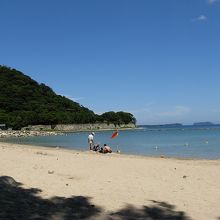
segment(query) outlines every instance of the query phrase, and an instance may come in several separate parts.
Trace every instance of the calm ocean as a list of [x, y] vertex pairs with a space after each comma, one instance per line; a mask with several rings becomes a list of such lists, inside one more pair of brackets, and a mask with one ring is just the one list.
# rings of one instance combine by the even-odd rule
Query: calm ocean
[[[166, 157], [191, 158], [214, 159], [220, 159], [220, 126], [203, 127], [187, 126], [172, 128], [167, 127], [157, 128], [151, 128], [143, 127], [143, 129], [122, 131], [119, 131], [119, 136], [112, 140], [111, 137], [114, 131], [101, 131], [95, 132], [95, 143], [99, 143], [102, 145], [105, 143], [111, 146], [114, 152], [118, 149], [125, 154], [131, 154], [153, 156], [159, 156], [163, 155]], [[25, 144], [30, 144], [54, 147], [58, 146], [63, 148], [83, 150], [88, 150], [87, 139], [89, 132], [81, 132], [77, 133], [68, 133], [64, 135], [41, 137], [12, 138], [3, 141]]]

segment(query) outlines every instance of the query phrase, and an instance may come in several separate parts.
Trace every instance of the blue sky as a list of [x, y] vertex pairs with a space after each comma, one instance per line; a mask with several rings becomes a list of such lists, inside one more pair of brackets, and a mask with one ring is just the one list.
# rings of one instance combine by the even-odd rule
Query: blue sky
[[0, 25], [1, 29], [0, 40], [0, 63], [20, 70], [39, 82], [43, 82], [53, 88], [56, 93], [69, 97], [98, 113], [112, 110], [117, 111], [122, 110], [132, 112], [137, 119], [139, 124], [173, 123], [178, 122], [186, 124], [199, 121], [209, 121], [220, 123], [220, 101], [219, 97], [220, 69], [220, 0], [97, 0], [7, 0], [0, 0]]

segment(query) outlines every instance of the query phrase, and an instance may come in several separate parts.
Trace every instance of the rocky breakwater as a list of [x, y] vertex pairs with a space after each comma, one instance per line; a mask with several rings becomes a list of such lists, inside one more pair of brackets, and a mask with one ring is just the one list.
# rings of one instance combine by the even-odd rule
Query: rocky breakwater
[[0, 129], [0, 138], [17, 137], [22, 137], [39, 136], [46, 136], [59, 135], [57, 134], [61, 135], [63, 133], [60, 133], [52, 131], [24, 131], [26, 130], [22, 131], [12, 131], [14, 130], [10, 131], [1, 131]]

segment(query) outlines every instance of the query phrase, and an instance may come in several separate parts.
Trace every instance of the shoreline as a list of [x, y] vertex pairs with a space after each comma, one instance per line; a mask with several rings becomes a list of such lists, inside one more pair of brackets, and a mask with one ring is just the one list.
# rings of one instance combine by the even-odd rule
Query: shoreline
[[63, 132], [49, 131], [34, 131], [18, 130], [0, 130], [0, 140], [4, 138], [8, 138], [15, 137], [19, 138], [21, 137], [25, 137], [42, 136], [52, 136], [61, 135], [65, 134]]
[[50, 136], [63, 135], [67, 133], [75, 133], [88, 132], [95, 131], [93, 132], [113, 131], [117, 130], [119, 131], [134, 130], [138, 130], [142, 129], [137, 127], [135, 128], [127, 128], [109, 129], [100, 129], [86, 130], [88, 129], [82, 130], [44, 130], [40, 131], [36, 130], [0, 130], [0, 141], [2, 137], [3, 138], [18, 137], [22, 137], [39, 136]]
[[[0, 142], [12, 143], [19, 144], [30, 145], [28, 146], [34, 145], [42, 147], [46, 147], [53, 148], [59, 147], [63, 149], [76, 150], [83, 151], [87, 151], [87, 149], [83, 144], [84, 148], [81, 148], [82, 144], [74, 147], [72, 146], [65, 146], [57, 145], [54, 142], [54, 146], [47, 144], [49, 145], [43, 143], [37, 144], [39, 143], [27, 143], [30, 142], [24, 143], [20, 142], [19, 139], [20, 138], [32, 137], [37, 136], [60, 136], [64, 135], [64, 136], [71, 133], [82, 133], [86, 131], [68, 131], [62, 132], [56, 131], [52, 132], [44, 131], [8, 131], [8, 135], [2, 137], [2, 133], [6, 133], [5, 132], [0, 130]], [[120, 153], [117, 153], [115, 148], [113, 153], [117, 154], [135, 156], [144, 157], [173, 159], [186, 160], [216, 160], [220, 160], [220, 156], [213, 155], [212, 157], [204, 155], [200, 156], [195, 155], [189, 156], [191, 155], [180, 155], [182, 154], [173, 155], [166, 152], [165, 151], [157, 154], [151, 153], [153, 154], [145, 154], [142, 152], [136, 153], [138, 152], [131, 151], [133, 152], [126, 151], [126, 149]], [[134, 129], [131, 128], [127, 129], [120, 129], [123, 130], [136, 130], [140, 128], [136, 128]], [[98, 130], [97, 132], [103, 132], [108, 131], [110, 130]]]
[[41, 150], [39, 149], [46, 150], [58, 150], [65, 151], [71, 153], [82, 153], [89, 154], [102, 155], [106, 155], [114, 157], [140, 158], [145, 159], [171, 160], [190, 161], [213, 161], [220, 162], [220, 159], [212, 159], [200, 158], [196, 158], [176, 157], [168, 157], [164, 155], [161, 155], [164, 157], [159, 156], [135, 154], [123, 153], [112, 152], [112, 153], [105, 154], [93, 151], [88, 150], [90, 149], [84, 150], [76, 149], [59, 146], [52, 146], [38, 145], [19, 143], [14, 143], [2, 141], [0, 140], [0, 146], [1, 148], [1, 144], [8, 144], [12, 146], [16, 147], [16, 145], [26, 148], [32, 148], [30, 149]]
[[[10, 204], [7, 210], [14, 206], [14, 210], [5, 212], [7, 215], [12, 214], [17, 217], [19, 211], [21, 216], [27, 211], [33, 209], [23, 208], [20, 199], [16, 199], [10, 200], [10, 193], [20, 191], [19, 196], [22, 196], [22, 201], [27, 200], [26, 204], [31, 205], [33, 200], [35, 205], [39, 200], [39, 215], [45, 207], [40, 205], [49, 203], [54, 209], [63, 212], [76, 208], [75, 213], [80, 210], [74, 205], [79, 204], [83, 207], [94, 210], [96, 208], [100, 207], [100, 214], [88, 219], [109, 219], [110, 216], [112, 220], [124, 219], [122, 213], [129, 213], [135, 220], [140, 216], [144, 219], [148, 219], [154, 209], [162, 219], [185, 219], [212, 220], [220, 218], [219, 204], [220, 192], [219, 186], [220, 184], [220, 175], [219, 177], [220, 164], [220, 160], [186, 160], [170, 158], [158, 158], [142, 156], [119, 154], [100, 154], [95, 152], [74, 150], [68, 149], [44, 147], [33, 145], [23, 145], [0, 142], [0, 184], [4, 187], [0, 187], [1, 195], [5, 194], [6, 204]], [[34, 188], [38, 191], [35, 199], [35, 194], [31, 194], [32, 200], [30, 201], [29, 191]], [[59, 201], [63, 204], [60, 210], [53, 198], [60, 198]], [[7, 187], [13, 188], [13, 190], [7, 191]], [[54, 216], [59, 214], [55, 210]], [[17, 198], [17, 193], [12, 198]], [[3, 210], [6, 206], [1, 206]], [[66, 206], [66, 210], [62, 208]]]

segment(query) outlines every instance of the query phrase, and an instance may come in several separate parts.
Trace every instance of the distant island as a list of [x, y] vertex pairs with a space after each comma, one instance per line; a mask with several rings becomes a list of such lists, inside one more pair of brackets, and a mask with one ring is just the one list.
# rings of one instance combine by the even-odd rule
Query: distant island
[[136, 118], [130, 113], [121, 111], [117, 112], [112, 111], [104, 113], [100, 115], [96, 114], [91, 110], [63, 96], [57, 94], [48, 86], [42, 83], [40, 84], [21, 72], [15, 69], [0, 65], [0, 123], [3, 127], [4, 125], [13, 129], [20, 129], [23, 127], [30, 125], [46, 125], [69, 124], [89, 124], [102, 123], [120, 125], [136, 124]]
[[138, 125], [138, 127], [153, 128], [161, 128], [165, 127], [166, 128], [177, 128], [181, 127], [179, 128], [186, 126], [219, 126], [219, 124], [217, 124], [210, 122], [197, 122], [195, 123], [194, 123], [190, 125], [184, 125], [180, 123], [165, 124], [151, 125]]
[[173, 123], [171, 124], [166, 124], [152, 125], [139, 125], [139, 127], [156, 128], [164, 127], [169, 128], [173, 128], [180, 127], [184, 126], [180, 123]]
[[195, 126], [209, 126], [216, 125], [214, 123], [210, 122], [199, 122], [192, 124]]

